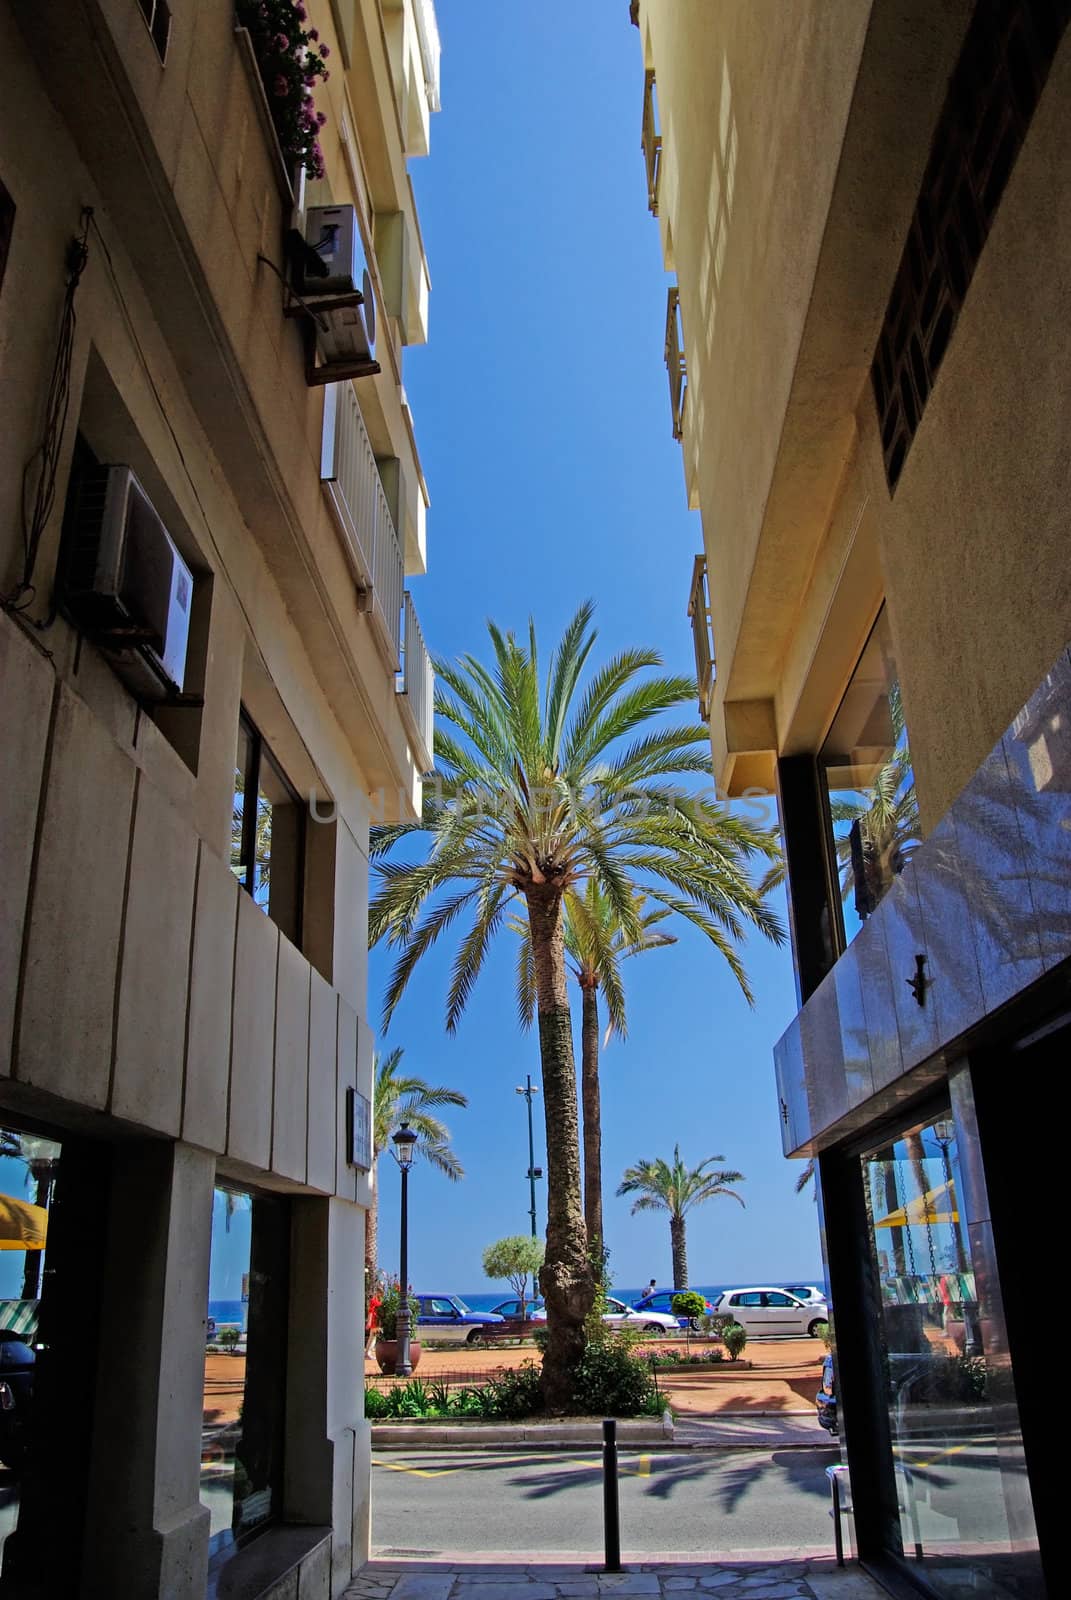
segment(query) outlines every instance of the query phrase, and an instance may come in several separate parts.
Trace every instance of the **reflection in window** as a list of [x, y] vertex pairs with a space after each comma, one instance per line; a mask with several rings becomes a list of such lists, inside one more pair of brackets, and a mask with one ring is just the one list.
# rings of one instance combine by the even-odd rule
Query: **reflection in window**
[[1026, 1476], [1014, 1394], [999, 1350], [987, 1348], [993, 1324], [978, 1296], [969, 1237], [959, 1202], [961, 1188], [955, 1124], [947, 1108], [941, 1116], [905, 1130], [898, 1138], [862, 1158], [871, 1243], [881, 1289], [881, 1344], [899, 1517], [899, 1547], [891, 1553], [917, 1562], [935, 1593], [953, 1600], [967, 1592], [1014, 1596], [1042, 1595], [1035, 1537], [1024, 1528], [1020, 1510], [1013, 1537], [1007, 1506], [1023, 1498], [1010, 1490], [1010, 1481]]
[[819, 767], [825, 783], [840, 892], [845, 942], [850, 942], [910, 858], [920, 836], [916, 793], [887, 611], [883, 608], [873, 629], [819, 755]]
[[277, 1516], [281, 1478], [288, 1270], [288, 1211], [283, 1199], [229, 1188], [214, 1191], [205, 1367], [201, 1481], [201, 1499], [211, 1512], [210, 1549], [213, 1560], [223, 1560], [243, 1541], [266, 1526]]
[[236, 753], [230, 860], [232, 870], [251, 897], [296, 945], [300, 942], [300, 916], [304, 838], [304, 808], [254, 726], [243, 714], [240, 720]]
[[19, 1473], [29, 1444], [39, 1308], [46, 1256], [49, 1211], [61, 1153], [59, 1143], [0, 1125], [0, 1568], [3, 1572], [3, 1548], [19, 1517]]

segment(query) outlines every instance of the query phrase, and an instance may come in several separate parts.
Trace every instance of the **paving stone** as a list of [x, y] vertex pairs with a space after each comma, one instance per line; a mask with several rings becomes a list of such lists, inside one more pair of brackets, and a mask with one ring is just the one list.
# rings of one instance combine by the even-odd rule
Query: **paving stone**
[[459, 1577], [454, 1593], [456, 1597], [463, 1597], [467, 1600], [557, 1600], [556, 1591], [548, 1585], [531, 1582], [522, 1574], [512, 1581], [501, 1578], [482, 1581]]
[[662, 1589], [667, 1592], [673, 1592], [695, 1589], [697, 1579], [693, 1576], [674, 1576], [670, 1577], [661, 1577]]
[[455, 1581], [453, 1573], [449, 1571], [434, 1573], [415, 1573], [410, 1571], [399, 1578], [391, 1592], [391, 1600], [448, 1600]]
[[601, 1594], [628, 1595], [659, 1595], [661, 1591], [659, 1579], [656, 1574], [647, 1572], [631, 1573], [602, 1573], [597, 1576]]

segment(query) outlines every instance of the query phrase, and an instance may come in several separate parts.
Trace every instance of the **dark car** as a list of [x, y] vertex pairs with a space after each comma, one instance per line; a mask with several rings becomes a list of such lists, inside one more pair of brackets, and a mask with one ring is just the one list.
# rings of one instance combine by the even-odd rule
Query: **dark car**
[[[664, 1290], [651, 1293], [632, 1303], [633, 1309], [639, 1312], [649, 1311], [676, 1315], [673, 1311], [672, 1300], [679, 1291], [673, 1290]], [[711, 1316], [715, 1313], [715, 1305], [704, 1296], [705, 1315]], [[677, 1320], [682, 1329], [693, 1325], [693, 1319], [678, 1315]]]
[[838, 1418], [834, 1366], [832, 1354], [827, 1354], [823, 1360], [821, 1387], [815, 1397], [817, 1418], [821, 1426], [833, 1435], [838, 1433]]
[[456, 1295], [420, 1295], [417, 1328], [421, 1334], [426, 1333], [437, 1339], [452, 1343], [464, 1342], [474, 1344], [478, 1342], [486, 1329], [503, 1323], [502, 1317], [493, 1312], [472, 1310]]
[[32, 1396], [35, 1356], [34, 1350], [20, 1338], [5, 1330], [0, 1335], [0, 1461], [13, 1470], [20, 1468], [25, 1455], [28, 1437], [29, 1412]]

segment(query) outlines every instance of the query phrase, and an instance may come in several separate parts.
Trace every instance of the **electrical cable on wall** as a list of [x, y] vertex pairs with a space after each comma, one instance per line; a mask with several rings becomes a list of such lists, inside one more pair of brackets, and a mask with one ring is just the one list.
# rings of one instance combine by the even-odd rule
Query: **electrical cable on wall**
[[[41, 443], [24, 467], [22, 485], [23, 562], [21, 575], [13, 591], [0, 597], [2, 609], [18, 613], [27, 612], [35, 597], [34, 575], [42, 537], [55, 503], [59, 461], [65, 435], [70, 399], [70, 383], [76, 327], [75, 296], [88, 260], [88, 235], [93, 215], [91, 206], [82, 210], [82, 233], [69, 242], [66, 259], [67, 276], [57, 346], [46, 395], [45, 418]], [[33, 622], [42, 631], [56, 619], [54, 609], [44, 620]]]

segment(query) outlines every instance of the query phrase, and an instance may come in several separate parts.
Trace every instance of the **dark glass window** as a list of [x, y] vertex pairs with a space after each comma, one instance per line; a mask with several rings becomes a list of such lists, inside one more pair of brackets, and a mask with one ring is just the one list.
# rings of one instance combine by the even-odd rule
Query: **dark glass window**
[[214, 1191], [204, 1387], [201, 1499], [211, 1512], [210, 1549], [212, 1560], [220, 1560], [279, 1516], [285, 1395], [289, 1212], [285, 1199], [222, 1186]]
[[61, 1152], [59, 1143], [0, 1125], [0, 1573], [4, 1563], [4, 1547], [18, 1520], [20, 1495], [19, 1474], [30, 1440], [39, 1314], [48, 1238], [49, 1213]]
[[993, 1304], [987, 1304], [985, 1274], [976, 1275], [971, 1238], [960, 1209], [961, 1182], [956, 1123], [948, 1106], [861, 1157], [871, 1245], [881, 1293], [879, 1344], [899, 1515], [890, 1554], [912, 1561], [935, 1594], [954, 1600], [968, 1593], [1026, 1597], [1043, 1594], [1035, 1531], [1027, 1499], [1020, 1490], [1026, 1470], [1016, 1402]]
[[235, 765], [235, 784], [232, 816], [231, 867], [241, 884], [260, 907], [295, 944], [300, 945], [306, 810], [251, 721], [243, 713], [240, 720]]
[[828, 804], [828, 823], [839, 884], [844, 943], [850, 942], [906, 864], [919, 839], [918, 805], [888, 616], [882, 608], [818, 757]]

